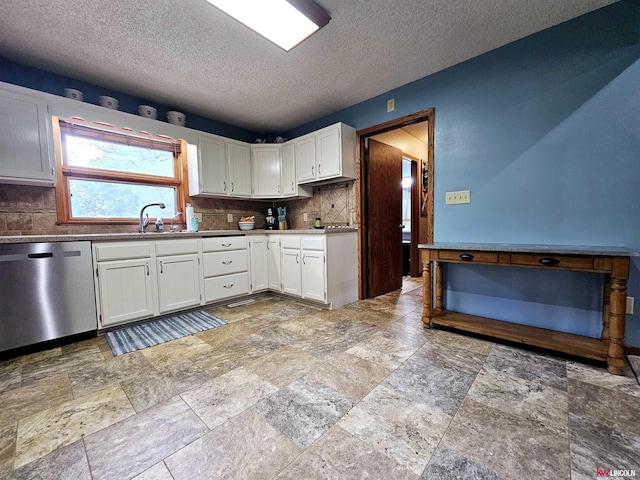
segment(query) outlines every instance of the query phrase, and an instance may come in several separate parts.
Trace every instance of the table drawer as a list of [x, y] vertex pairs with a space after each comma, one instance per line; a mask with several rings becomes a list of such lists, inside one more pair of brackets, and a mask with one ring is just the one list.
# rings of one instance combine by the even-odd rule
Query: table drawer
[[247, 250], [233, 250], [226, 252], [212, 252], [203, 254], [203, 263], [204, 277], [216, 276], [239, 272], [247, 271], [248, 267], [247, 254]]
[[216, 277], [206, 278], [204, 287], [205, 295], [205, 302], [210, 302], [249, 293], [249, 286], [248, 273], [246, 272], [233, 274]]
[[440, 250], [438, 253], [437, 259], [452, 261], [462, 261], [471, 263], [475, 262], [482, 263], [498, 263], [498, 252], [470, 251]]
[[202, 242], [203, 252], [223, 251], [243, 249], [247, 249], [247, 241], [245, 236], [227, 236], [225, 237], [221, 237], [203, 238]]
[[592, 257], [553, 255], [533, 254], [510, 254], [510, 264], [515, 265], [553, 267], [557, 268], [578, 269], [583, 269], [588, 270], [594, 268], [594, 258]]

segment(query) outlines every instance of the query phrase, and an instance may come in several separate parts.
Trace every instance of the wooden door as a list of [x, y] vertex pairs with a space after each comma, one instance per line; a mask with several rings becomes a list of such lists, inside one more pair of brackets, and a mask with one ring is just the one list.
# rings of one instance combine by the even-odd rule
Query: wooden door
[[373, 297], [402, 288], [402, 228], [401, 224], [402, 188], [402, 151], [396, 148], [369, 138], [368, 143], [367, 182], [367, 194], [368, 204], [367, 213], [367, 273], [368, 297]]

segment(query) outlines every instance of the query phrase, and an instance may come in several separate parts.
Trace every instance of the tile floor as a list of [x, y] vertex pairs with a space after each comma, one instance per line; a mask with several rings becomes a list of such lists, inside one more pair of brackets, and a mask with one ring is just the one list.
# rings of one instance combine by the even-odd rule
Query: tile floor
[[26, 479], [272, 479], [459, 479], [596, 479], [596, 469], [634, 469], [640, 477], [640, 385], [629, 367], [624, 376], [612, 376], [600, 367], [523, 350], [441, 330], [425, 330], [420, 322], [421, 289], [417, 279], [406, 279], [403, 290], [332, 311], [269, 295], [243, 307], [209, 309], [229, 325], [114, 358], [102, 337], [0, 363], [0, 478]]

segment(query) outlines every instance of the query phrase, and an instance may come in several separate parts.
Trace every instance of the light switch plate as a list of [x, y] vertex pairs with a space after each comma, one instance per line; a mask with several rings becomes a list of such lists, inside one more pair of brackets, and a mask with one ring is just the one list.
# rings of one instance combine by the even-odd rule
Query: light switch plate
[[303, 213], [303, 221], [306, 221], [304, 222], [308, 221], [308, 215], [307, 213]]
[[466, 204], [470, 203], [470, 190], [466, 190], [462, 191], [446, 192], [445, 204], [449, 205], [450, 204]]
[[229, 223], [233, 223], [233, 214], [227, 214], [227, 222]]
[[626, 297], [626, 314], [632, 315], [634, 312], [634, 297], [628, 297], [630, 296]]
[[392, 97], [392, 99], [387, 100], [387, 112], [391, 112], [395, 110], [395, 101]]
[[197, 218], [199, 223], [202, 223], [202, 213], [194, 213], [195, 218]]

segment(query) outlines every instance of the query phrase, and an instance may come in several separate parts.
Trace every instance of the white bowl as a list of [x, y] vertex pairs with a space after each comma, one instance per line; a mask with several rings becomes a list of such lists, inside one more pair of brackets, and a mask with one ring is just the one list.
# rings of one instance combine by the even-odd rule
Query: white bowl
[[112, 97], [108, 96], [100, 96], [99, 98], [99, 102], [100, 106], [115, 110], [118, 110], [119, 106], [119, 101], [116, 99]]
[[238, 222], [238, 223], [240, 230], [253, 230], [255, 226], [255, 222]]
[[180, 126], [185, 126], [186, 122], [186, 117], [183, 113], [176, 111], [168, 111], [167, 114], [167, 119], [168, 123]]
[[139, 115], [144, 117], [147, 118], [154, 119], [154, 121], [157, 117], [157, 109], [151, 106], [145, 105], [139, 105], [138, 111]]
[[81, 91], [74, 89], [69, 88], [65, 88], [64, 91], [64, 95], [66, 98], [75, 99], [73, 100], [83, 101], [83, 94]]

